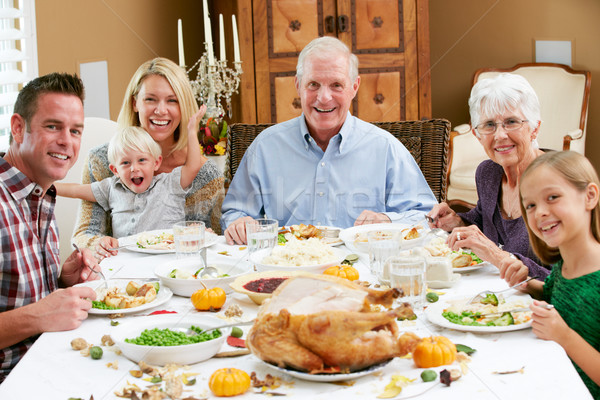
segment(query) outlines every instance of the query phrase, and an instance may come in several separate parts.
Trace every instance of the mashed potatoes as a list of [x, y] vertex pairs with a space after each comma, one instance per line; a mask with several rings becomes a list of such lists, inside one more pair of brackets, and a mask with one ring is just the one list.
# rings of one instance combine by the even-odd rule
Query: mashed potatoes
[[317, 238], [310, 238], [306, 240], [299, 240], [291, 238], [284, 246], [275, 246], [271, 254], [262, 260], [262, 264], [284, 266], [298, 266], [315, 265], [338, 261], [337, 256], [332, 247], [323, 243]]

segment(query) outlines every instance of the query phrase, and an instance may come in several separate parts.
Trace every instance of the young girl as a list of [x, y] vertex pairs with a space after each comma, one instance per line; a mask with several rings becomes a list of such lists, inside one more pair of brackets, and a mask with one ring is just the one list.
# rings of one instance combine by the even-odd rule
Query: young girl
[[[527, 284], [527, 290], [533, 297], [544, 301], [535, 301], [531, 308], [533, 312], [533, 332], [542, 339], [555, 341], [563, 347], [573, 362], [582, 379], [595, 399], [600, 399], [600, 228], [599, 181], [595, 170], [585, 157], [575, 152], [549, 152], [535, 159], [522, 175], [520, 186], [522, 214], [527, 226], [532, 247], [541, 260], [547, 264], [553, 264], [552, 272], [544, 282], [532, 281]], [[544, 308], [547, 303], [553, 304], [554, 308]]]

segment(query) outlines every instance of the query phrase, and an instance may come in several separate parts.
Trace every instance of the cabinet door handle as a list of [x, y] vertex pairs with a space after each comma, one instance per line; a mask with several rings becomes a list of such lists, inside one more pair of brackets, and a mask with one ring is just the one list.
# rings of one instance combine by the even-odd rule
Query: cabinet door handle
[[347, 32], [349, 29], [349, 19], [347, 15], [341, 15], [339, 16], [338, 17], [338, 32]]
[[325, 29], [327, 33], [334, 33], [335, 31], [335, 23], [336, 25], [335, 18], [332, 16], [327, 16], [325, 19]]

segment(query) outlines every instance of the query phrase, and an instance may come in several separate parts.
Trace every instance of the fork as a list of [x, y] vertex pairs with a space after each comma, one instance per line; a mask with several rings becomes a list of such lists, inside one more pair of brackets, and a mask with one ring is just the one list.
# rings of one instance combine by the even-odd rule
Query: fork
[[473, 303], [474, 300], [480, 297], [484, 297], [485, 295], [492, 294], [496, 295], [507, 291], [515, 288], [533, 279], [536, 279], [536, 277], [530, 277], [525, 280], [506, 289], [505, 289], [498, 291], [488, 291], [490, 290], [483, 291], [479, 293], [474, 296], [467, 302], [464, 304], [469, 304]]
[[[105, 288], [108, 289], [108, 285], [107, 280], [102, 271], [100, 270], [98, 271], [93, 268], [84, 262], [84, 265], [89, 268], [92, 272], [97, 274], [100, 275], [103, 280]], [[81, 250], [79, 248], [76, 244], [73, 243], [73, 245], [78, 253], [81, 254], [82, 254]]]

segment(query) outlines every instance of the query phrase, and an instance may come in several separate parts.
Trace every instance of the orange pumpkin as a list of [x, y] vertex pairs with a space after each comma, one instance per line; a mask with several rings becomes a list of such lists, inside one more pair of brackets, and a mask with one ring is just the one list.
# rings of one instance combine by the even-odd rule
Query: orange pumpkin
[[359, 272], [355, 268], [350, 265], [337, 265], [327, 268], [323, 273], [323, 274], [335, 276], [353, 281], [359, 279]]
[[230, 396], [235, 396], [246, 392], [250, 386], [251, 379], [245, 371], [234, 368], [224, 368], [215, 371], [211, 376], [209, 380], [209, 387], [214, 394], [219, 397]]
[[191, 301], [195, 308], [200, 311], [218, 310], [223, 306], [226, 300], [226, 294], [224, 290], [219, 287], [215, 287], [211, 289], [207, 289], [206, 286], [204, 289], [200, 289], [193, 293], [191, 297]]
[[457, 352], [456, 347], [449, 339], [443, 336], [436, 336], [423, 338], [418, 344], [413, 352], [413, 359], [417, 367], [422, 368], [431, 368], [450, 364], [455, 361]]

